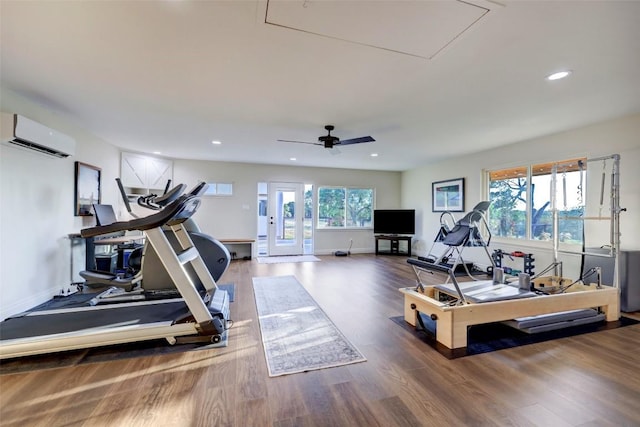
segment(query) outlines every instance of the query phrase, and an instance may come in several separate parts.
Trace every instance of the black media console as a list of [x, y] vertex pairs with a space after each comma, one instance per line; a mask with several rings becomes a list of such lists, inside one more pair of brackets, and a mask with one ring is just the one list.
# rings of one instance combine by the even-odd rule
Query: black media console
[[[378, 255], [383, 254], [394, 255], [411, 256], [411, 246], [412, 236], [404, 236], [382, 235], [375, 235], [375, 254]], [[380, 250], [379, 245], [380, 240], [389, 241], [389, 250]], [[401, 251], [400, 248], [400, 242], [406, 242], [406, 249]]]

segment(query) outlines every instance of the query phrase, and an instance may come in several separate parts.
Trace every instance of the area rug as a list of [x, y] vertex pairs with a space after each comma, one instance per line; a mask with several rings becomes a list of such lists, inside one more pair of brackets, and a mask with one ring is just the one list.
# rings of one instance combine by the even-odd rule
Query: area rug
[[270, 377], [340, 366], [365, 361], [367, 360], [354, 345], [342, 334], [310, 295], [294, 276], [272, 276], [270, 277], [253, 277], [253, 286], [265, 354]]
[[311, 255], [300, 255], [298, 256], [281, 256], [259, 257], [257, 262], [263, 264], [286, 263], [309, 262], [316, 262], [321, 260], [315, 256]]
[[452, 350], [437, 342], [435, 336], [436, 323], [427, 316], [421, 313], [421, 317], [424, 328], [415, 328], [407, 323], [402, 316], [392, 317], [391, 320], [405, 329], [447, 358], [451, 359], [485, 353], [572, 336], [633, 325], [640, 323], [639, 321], [626, 317], [621, 317], [618, 321], [610, 322], [602, 322], [570, 327], [553, 331], [529, 334], [501, 323], [493, 323], [470, 326], [468, 332], [468, 338], [467, 347]]
[[[114, 345], [46, 354], [4, 360], [0, 361], [0, 375], [73, 366], [90, 363], [94, 363], [133, 358], [154, 356], [224, 347], [228, 346], [228, 339], [229, 329], [223, 335], [221, 342], [214, 344], [181, 344], [171, 345], [164, 339], [160, 339]], [[48, 309], [68, 307], [72, 300], [89, 302], [83, 294], [75, 294], [68, 297], [70, 299], [54, 298], [49, 306], [42, 307], [48, 303], [37, 307], [41, 309]], [[233, 301], [234, 289], [234, 284], [225, 284], [217, 286], [228, 292], [231, 302]]]

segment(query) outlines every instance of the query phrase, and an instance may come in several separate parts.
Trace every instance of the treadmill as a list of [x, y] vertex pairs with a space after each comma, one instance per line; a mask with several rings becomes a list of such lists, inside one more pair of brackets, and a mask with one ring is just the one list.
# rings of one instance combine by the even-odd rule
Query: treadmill
[[[85, 238], [123, 231], [142, 231], [150, 245], [154, 248], [181, 297], [163, 300], [140, 301], [103, 306], [80, 307], [38, 311], [28, 311], [12, 316], [0, 323], [0, 359], [11, 358], [77, 349], [164, 338], [171, 344], [178, 342], [220, 342], [226, 333], [229, 316], [229, 298], [227, 292], [218, 288], [183, 224], [197, 211], [201, 202], [199, 197], [190, 194], [181, 196], [158, 213], [146, 217], [83, 229], [80, 234]], [[199, 290], [188, 272], [188, 263], [201, 283]], [[175, 250], [166, 236], [166, 232], [172, 233], [179, 244]]]

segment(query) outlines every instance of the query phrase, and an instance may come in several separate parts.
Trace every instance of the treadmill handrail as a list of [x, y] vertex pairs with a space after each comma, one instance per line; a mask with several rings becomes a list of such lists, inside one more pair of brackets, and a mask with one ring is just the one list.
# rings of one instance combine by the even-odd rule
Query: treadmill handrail
[[191, 195], [182, 195], [174, 202], [168, 205], [162, 210], [154, 214], [142, 218], [138, 218], [128, 221], [121, 221], [103, 226], [98, 226], [82, 229], [80, 233], [82, 237], [93, 237], [114, 232], [138, 230], [143, 231], [159, 227], [165, 224], [172, 225], [178, 224], [183, 222], [192, 216], [197, 210], [201, 202], [199, 198]]

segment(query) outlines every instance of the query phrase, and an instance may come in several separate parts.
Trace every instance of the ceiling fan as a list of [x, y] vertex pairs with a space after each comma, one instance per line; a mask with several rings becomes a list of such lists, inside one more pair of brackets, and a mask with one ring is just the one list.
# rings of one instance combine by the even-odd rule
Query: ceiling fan
[[332, 148], [337, 145], [341, 146], [362, 143], [373, 142], [376, 140], [370, 136], [366, 136], [362, 137], [344, 140], [339, 140], [341, 139], [337, 137], [330, 134], [334, 129], [334, 125], [326, 125], [324, 128], [328, 131], [327, 135], [318, 137], [318, 142], [309, 142], [301, 141], [285, 140], [279, 139], [276, 141], [283, 142], [299, 143], [323, 146], [326, 148]]

